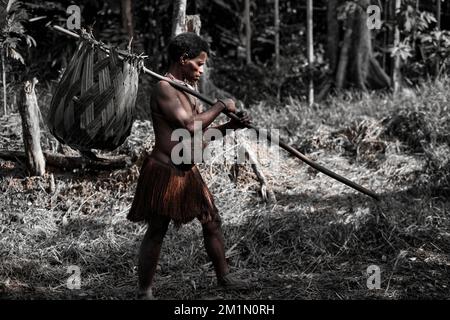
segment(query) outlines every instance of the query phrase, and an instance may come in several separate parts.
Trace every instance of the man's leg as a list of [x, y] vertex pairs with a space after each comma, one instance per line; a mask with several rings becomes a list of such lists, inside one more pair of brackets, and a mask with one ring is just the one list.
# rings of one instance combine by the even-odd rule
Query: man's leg
[[229, 272], [229, 268], [225, 256], [224, 239], [221, 224], [220, 216], [217, 214], [212, 221], [202, 224], [205, 247], [208, 255], [212, 262], [215, 270], [219, 286], [228, 289], [245, 290], [250, 288], [250, 282], [238, 279]]
[[170, 218], [158, 215], [154, 215], [151, 219], [147, 230], [141, 245], [139, 255], [138, 269], [139, 285], [139, 296], [145, 298], [151, 298], [152, 295], [151, 290], [152, 281], [155, 274], [163, 240], [168, 228], [170, 222]]
[[229, 271], [228, 265], [225, 257], [225, 253], [223, 233], [221, 227], [221, 220], [219, 215], [217, 214], [213, 220], [203, 224], [202, 225], [204, 240], [204, 244], [208, 255], [212, 262], [217, 276], [220, 277], [226, 275]]

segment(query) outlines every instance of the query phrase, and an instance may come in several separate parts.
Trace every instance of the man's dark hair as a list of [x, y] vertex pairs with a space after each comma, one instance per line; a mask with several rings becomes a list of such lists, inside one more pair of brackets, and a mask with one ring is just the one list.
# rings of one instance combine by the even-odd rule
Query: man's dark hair
[[174, 37], [170, 42], [168, 48], [168, 57], [170, 62], [175, 62], [179, 61], [180, 57], [186, 54], [188, 59], [192, 59], [198, 56], [202, 51], [209, 54], [209, 46], [207, 42], [195, 33], [191, 32], [185, 32], [187, 33], [182, 33]]

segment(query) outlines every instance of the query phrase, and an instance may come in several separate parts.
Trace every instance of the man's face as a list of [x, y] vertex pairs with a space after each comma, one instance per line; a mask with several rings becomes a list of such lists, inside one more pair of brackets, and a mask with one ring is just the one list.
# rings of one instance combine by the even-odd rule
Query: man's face
[[186, 81], [194, 83], [197, 82], [200, 78], [200, 77], [203, 73], [203, 67], [205, 64], [207, 60], [208, 56], [206, 52], [202, 51], [198, 56], [192, 59], [188, 59], [188, 58], [182, 60], [183, 66], [183, 73]]

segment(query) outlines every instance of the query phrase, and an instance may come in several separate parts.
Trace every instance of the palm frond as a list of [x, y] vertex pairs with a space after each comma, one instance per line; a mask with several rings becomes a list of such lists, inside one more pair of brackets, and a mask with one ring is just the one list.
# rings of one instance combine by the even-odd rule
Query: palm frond
[[20, 2], [17, 0], [9, 0], [6, 9], [6, 11], [9, 15], [9, 13], [14, 12], [18, 10], [19, 10], [20, 6]]
[[13, 17], [10, 19], [8, 19], [7, 25], [5, 29], [6, 29], [5, 31], [9, 33], [14, 33], [19, 35], [23, 35], [25, 34], [25, 30], [22, 24], [14, 19], [14, 14]]
[[24, 57], [23, 59], [22, 55], [13, 48], [12, 47], [8, 47], [6, 53], [7, 51], [7, 56], [11, 57], [12, 59], [20, 61], [23, 64], [25, 64]]
[[4, 41], [3, 46], [6, 47], [16, 48], [17, 47], [19, 42], [20, 42], [20, 38], [16, 37], [7, 37]]

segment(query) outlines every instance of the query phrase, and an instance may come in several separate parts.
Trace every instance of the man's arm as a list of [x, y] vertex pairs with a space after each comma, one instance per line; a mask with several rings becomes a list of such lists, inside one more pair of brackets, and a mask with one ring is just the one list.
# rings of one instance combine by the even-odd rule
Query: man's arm
[[189, 113], [183, 108], [182, 104], [177, 95], [177, 90], [168, 83], [164, 81], [158, 83], [156, 90], [157, 90], [156, 97], [161, 111], [169, 121], [180, 127], [188, 130], [192, 134], [194, 134], [194, 122], [200, 121], [202, 125], [202, 130], [205, 130], [215, 119], [219, 114], [227, 108], [225, 104], [221, 102], [216, 103], [206, 111], [195, 115]]
[[235, 130], [244, 128], [248, 125], [250, 124], [250, 117], [244, 112], [239, 112], [236, 114], [239, 118], [239, 121], [234, 120], [230, 120], [230, 121], [218, 126], [211, 127], [205, 130], [205, 132], [206, 132], [211, 129], [215, 129], [220, 131], [223, 137], [225, 137], [227, 130]]

